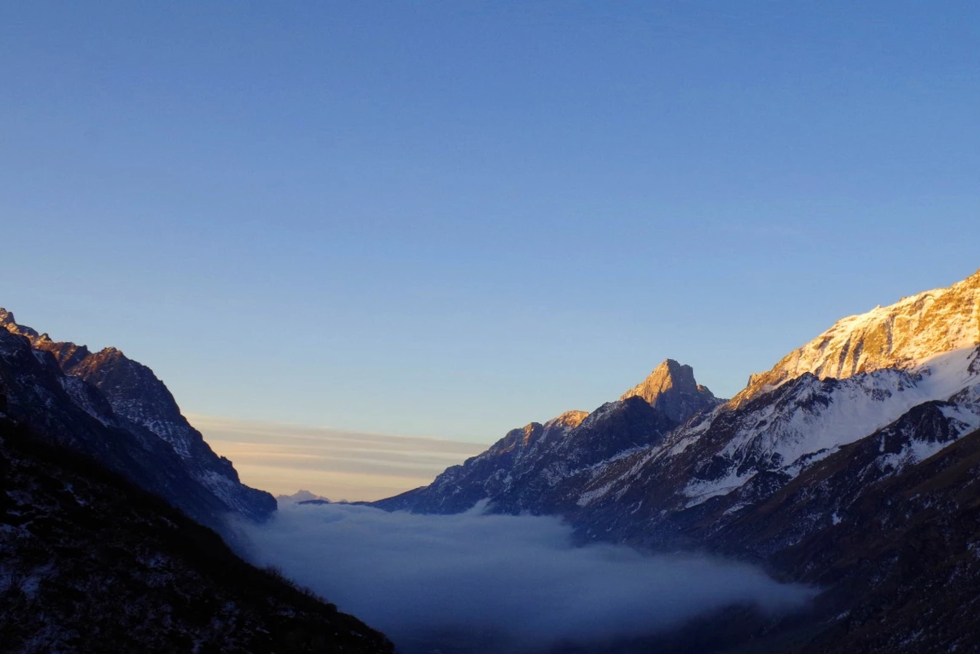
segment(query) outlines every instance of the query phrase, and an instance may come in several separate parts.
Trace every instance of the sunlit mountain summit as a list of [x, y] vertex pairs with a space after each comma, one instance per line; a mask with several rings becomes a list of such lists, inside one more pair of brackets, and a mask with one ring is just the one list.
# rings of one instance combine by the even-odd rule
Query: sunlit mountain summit
[[[810, 342], [786, 355], [768, 372], [752, 375], [746, 388], [729, 401], [718, 400], [695, 380], [691, 369], [668, 359], [643, 383], [590, 413], [514, 430], [482, 454], [445, 471], [430, 485], [376, 503], [380, 508], [428, 513], [464, 512], [479, 503], [490, 513], [558, 515], [573, 525], [582, 541], [630, 542], [655, 550], [696, 549], [762, 562], [783, 579], [827, 586], [817, 602], [819, 622], [828, 633], [826, 646], [792, 651], [846, 652], [887, 643], [888, 651], [918, 652], [923, 647], [980, 647], [980, 633], [957, 602], [980, 593], [980, 566], [970, 553], [980, 546], [980, 523], [972, 508], [980, 499], [975, 481], [980, 465], [980, 271], [952, 286], [923, 292], [839, 321]], [[904, 566], [908, 556], [915, 560], [914, 571]]]

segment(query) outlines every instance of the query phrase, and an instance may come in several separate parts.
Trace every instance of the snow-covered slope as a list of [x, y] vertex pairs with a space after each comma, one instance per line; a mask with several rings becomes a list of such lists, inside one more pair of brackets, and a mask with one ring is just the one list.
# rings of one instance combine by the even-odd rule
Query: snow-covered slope
[[[792, 478], [821, 458], [890, 424], [916, 405], [935, 400], [944, 401], [979, 382], [980, 352], [976, 347], [967, 347], [928, 358], [908, 370], [882, 369], [841, 379], [828, 378], [820, 379], [808, 372], [788, 383], [786, 392], [771, 394], [771, 401], [747, 404], [737, 415], [735, 432], [719, 450], [711, 452], [711, 466], [702, 466], [682, 492], [691, 499], [689, 506], [737, 488], [761, 471], [778, 472]], [[672, 440], [674, 445], [669, 452], [676, 453], [693, 446], [712, 430], [713, 422], [709, 420], [689, 430], [680, 430]], [[963, 410], [970, 413], [975, 407], [964, 403]]]
[[787, 355], [768, 372], [752, 376], [746, 388], [732, 400], [737, 405], [805, 373], [811, 373], [820, 378], [845, 378], [861, 373], [886, 368], [906, 369], [939, 354], [980, 344], [980, 269], [971, 276], [947, 288], [935, 289], [904, 298], [891, 306], [876, 308], [866, 313], [841, 319], [817, 338]]
[[[659, 443], [593, 468], [587, 478], [583, 477], [577, 507], [588, 507], [589, 513], [617, 511], [627, 497], [643, 496], [668, 518], [671, 512], [688, 510], [714, 498], [737, 495], [742, 503], [759, 500], [822, 459], [896, 421], [914, 407], [933, 401], [950, 402], [959, 419], [961, 434], [975, 427], [978, 413], [975, 389], [980, 385], [980, 272], [953, 286], [908, 297], [894, 305], [841, 320], [815, 340], [787, 355], [769, 372], [752, 378], [748, 387], [729, 402], [677, 429]], [[905, 454], [903, 461], [918, 461], [940, 446], [934, 442]]]

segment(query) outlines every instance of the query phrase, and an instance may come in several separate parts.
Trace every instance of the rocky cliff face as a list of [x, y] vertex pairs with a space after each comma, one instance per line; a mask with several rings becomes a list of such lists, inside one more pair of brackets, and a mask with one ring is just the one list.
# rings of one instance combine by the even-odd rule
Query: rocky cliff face
[[707, 387], [697, 384], [691, 366], [683, 365], [672, 359], [667, 359], [656, 368], [644, 381], [621, 396], [620, 400], [639, 396], [679, 425], [703, 410], [712, 408], [722, 402], [713, 395]]
[[391, 510], [406, 509], [423, 512], [449, 513], [467, 510], [482, 500], [488, 500], [490, 511], [552, 513], [560, 511], [598, 464], [656, 444], [681, 422], [720, 403], [707, 389], [696, 383], [691, 367], [669, 360], [658, 366], [647, 380], [625, 394], [621, 400], [604, 404], [590, 414], [580, 411], [569, 411], [544, 424], [535, 423], [513, 430], [484, 453], [446, 471], [429, 486], [378, 502], [377, 506]]
[[241, 484], [231, 462], [216, 455], [184, 418], [166, 386], [147, 368], [112, 347], [92, 354], [85, 346], [52, 341], [47, 335], [17, 324], [12, 314], [0, 308], [0, 392], [7, 397], [7, 416], [30, 427], [50, 441], [64, 444], [94, 456], [148, 490], [158, 494], [203, 523], [220, 528], [223, 514], [231, 512], [260, 521], [276, 509], [274, 497]]

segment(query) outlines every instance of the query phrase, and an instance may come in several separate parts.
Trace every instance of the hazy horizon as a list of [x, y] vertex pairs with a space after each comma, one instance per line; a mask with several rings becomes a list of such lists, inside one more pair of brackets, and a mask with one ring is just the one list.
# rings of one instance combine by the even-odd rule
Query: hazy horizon
[[353, 432], [314, 426], [244, 420], [189, 414], [188, 420], [202, 435], [216, 453], [232, 461], [243, 483], [279, 495], [290, 495], [301, 489], [335, 500], [370, 501], [385, 498], [429, 483], [443, 470], [483, 451], [490, 443], [472, 443], [441, 439]]

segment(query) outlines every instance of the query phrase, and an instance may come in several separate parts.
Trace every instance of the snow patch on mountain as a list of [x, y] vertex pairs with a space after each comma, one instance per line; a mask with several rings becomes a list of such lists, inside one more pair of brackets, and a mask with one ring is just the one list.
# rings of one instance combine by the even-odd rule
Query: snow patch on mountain
[[609, 482], [601, 487], [581, 494], [575, 503], [580, 507], [585, 507], [589, 505], [595, 500], [604, 496], [610, 491], [613, 486], [613, 482]]
[[[752, 411], [746, 406], [735, 434], [717, 454], [728, 463], [723, 474], [713, 478], [692, 480], [681, 492], [689, 498], [688, 507], [730, 492], [742, 486], [762, 470], [779, 471], [793, 478], [803, 470], [847, 444], [854, 442], [893, 422], [914, 406], [933, 400], [947, 400], [980, 381], [975, 364], [980, 354], [980, 348], [972, 346], [924, 358], [909, 370], [886, 369], [855, 375], [844, 380], [829, 379], [819, 380], [809, 372], [793, 382], [776, 401], [764, 403], [758, 410]], [[681, 435], [673, 450], [689, 448], [705, 431], [693, 430], [693, 434]], [[958, 418], [962, 420], [965, 434], [976, 415], [965, 410]], [[911, 451], [915, 461], [921, 461], [933, 444]]]
[[940, 353], [971, 347], [980, 343], [980, 270], [974, 275], [947, 288], [936, 289], [907, 297], [888, 307], [878, 307], [866, 313], [841, 319], [817, 338], [787, 355], [768, 372], [750, 377], [748, 386], [732, 400], [735, 405], [740, 405], [806, 373], [811, 373], [820, 378], [844, 378], [885, 368], [909, 369]]

